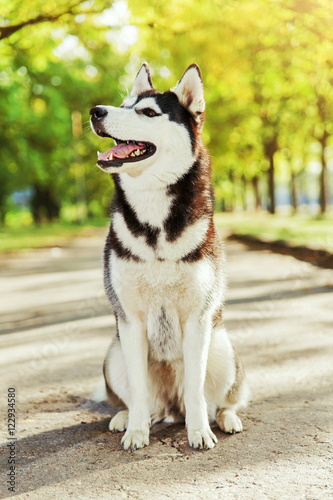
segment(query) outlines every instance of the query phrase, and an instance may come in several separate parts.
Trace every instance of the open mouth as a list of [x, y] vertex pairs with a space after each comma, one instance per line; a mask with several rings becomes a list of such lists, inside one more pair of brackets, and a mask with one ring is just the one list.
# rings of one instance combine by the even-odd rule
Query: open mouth
[[98, 159], [97, 164], [102, 168], [113, 166], [118, 167], [126, 163], [141, 161], [153, 155], [156, 151], [156, 147], [152, 143], [140, 141], [128, 140], [125, 141], [114, 138], [104, 133], [103, 136], [113, 138], [117, 144], [105, 153], [98, 152]]

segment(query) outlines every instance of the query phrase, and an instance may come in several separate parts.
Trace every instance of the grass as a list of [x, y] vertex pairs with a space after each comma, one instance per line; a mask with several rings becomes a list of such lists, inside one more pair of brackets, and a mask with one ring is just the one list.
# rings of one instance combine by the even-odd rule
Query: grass
[[[238, 213], [234, 214], [226, 213], [216, 213], [215, 218], [218, 227], [234, 233], [250, 235], [270, 241], [282, 240], [297, 245], [306, 245], [333, 251], [333, 217], [318, 218], [303, 215], [291, 216], [270, 215], [265, 213]], [[81, 225], [65, 222], [60, 222], [42, 225], [38, 227], [31, 225], [23, 227], [11, 227], [0, 229], [0, 253], [4, 252], [35, 248], [60, 247], [68, 245], [72, 239], [78, 236], [88, 236], [94, 233], [94, 228], [107, 227], [108, 219], [101, 217], [92, 219]]]
[[107, 227], [108, 218], [96, 218], [88, 221], [83, 224], [77, 224], [65, 222], [60, 222], [38, 226], [31, 225], [24, 227], [12, 227], [0, 229], [0, 253], [28, 249], [39, 248], [60, 247], [67, 246], [73, 238], [80, 236], [88, 236], [93, 234], [95, 228], [102, 227]]
[[234, 233], [249, 235], [270, 241], [282, 240], [297, 245], [304, 245], [329, 250], [333, 250], [333, 219], [332, 215], [321, 218], [317, 218], [313, 216], [305, 215], [286, 216], [274, 215], [263, 213], [242, 214], [216, 213], [215, 220], [218, 227], [226, 229]]

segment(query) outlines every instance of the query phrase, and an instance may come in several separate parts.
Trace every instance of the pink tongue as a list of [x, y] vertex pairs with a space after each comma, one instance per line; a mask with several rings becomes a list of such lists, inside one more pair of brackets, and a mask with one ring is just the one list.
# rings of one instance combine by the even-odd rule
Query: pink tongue
[[104, 153], [98, 153], [98, 160], [104, 160], [104, 161], [109, 159], [111, 155], [116, 158], [123, 159], [130, 155], [132, 152], [138, 149], [142, 150], [145, 149], [145, 144], [138, 142], [140, 143], [131, 143], [129, 144], [125, 143], [121, 143], [115, 146], [111, 149]]

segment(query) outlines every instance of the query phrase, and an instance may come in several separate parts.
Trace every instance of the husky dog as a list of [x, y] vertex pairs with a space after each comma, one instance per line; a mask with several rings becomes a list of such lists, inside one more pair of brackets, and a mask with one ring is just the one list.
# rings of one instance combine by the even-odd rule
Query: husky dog
[[124, 449], [137, 449], [149, 444], [149, 430], [152, 423], [163, 420], [171, 421], [186, 420], [189, 444], [195, 448], [212, 448], [217, 440], [209, 425], [214, 421], [226, 433], [242, 432], [242, 423], [235, 411], [247, 403], [247, 390], [241, 361], [232, 347], [222, 323], [222, 309], [225, 289], [224, 266], [221, 243], [213, 222], [214, 201], [211, 180], [210, 158], [203, 144], [201, 135], [205, 105], [201, 74], [197, 64], [190, 65], [174, 89], [161, 93], [154, 88], [147, 63], [143, 63], [135, 79], [132, 91], [120, 107], [98, 105], [90, 110], [92, 127], [97, 136], [114, 138], [116, 145], [106, 153], [98, 153], [98, 167], [112, 175], [115, 186], [111, 223], [105, 246], [105, 287], [115, 313], [118, 334], [107, 352], [104, 364], [104, 375], [107, 395], [113, 406], [123, 408], [111, 420], [108, 428], [112, 431], [125, 432], [121, 442]]

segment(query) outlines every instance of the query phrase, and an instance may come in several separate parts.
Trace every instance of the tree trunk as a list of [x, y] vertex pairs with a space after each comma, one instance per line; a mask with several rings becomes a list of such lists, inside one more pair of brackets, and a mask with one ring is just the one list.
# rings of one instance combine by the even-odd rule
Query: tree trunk
[[296, 178], [295, 174], [291, 168], [291, 199], [292, 203], [293, 213], [296, 213], [297, 211], [297, 203], [296, 186], [296, 181], [295, 183]]
[[247, 190], [247, 180], [245, 176], [243, 174], [242, 177], [242, 199], [243, 211], [246, 212], [247, 210], [247, 196], [246, 198]]
[[320, 210], [322, 214], [326, 213], [327, 207], [327, 166], [325, 162], [322, 162], [322, 167], [320, 179]]
[[268, 172], [268, 177], [269, 203], [269, 207], [268, 209], [271, 214], [275, 214], [276, 209], [275, 202], [275, 178], [274, 173], [275, 175], [274, 157], [274, 153], [270, 154], [269, 158], [270, 166]]
[[0, 224], [1, 226], [5, 226], [6, 211], [4, 207], [3, 208], [2, 210], [1, 208], [0, 215]]
[[50, 222], [55, 219], [59, 218], [60, 212], [60, 206], [56, 200], [54, 195], [50, 188], [41, 186], [36, 184], [34, 187], [34, 192], [30, 202], [31, 211], [34, 221], [35, 225], [40, 225], [44, 219]]
[[231, 214], [234, 210], [234, 206], [233, 197], [232, 197], [228, 199], [226, 205], [226, 212], [231, 212]]
[[235, 201], [235, 185], [234, 172], [231, 170], [229, 170], [228, 174], [231, 185], [232, 183], [231, 195], [227, 202], [226, 207], [226, 211], [228, 212], [232, 212], [234, 211]]
[[221, 200], [221, 212], [226, 212], [225, 200], [223, 197]]
[[325, 156], [325, 150], [327, 143], [328, 133], [325, 131], [320, 141], [322, 149], [321, 154], [321, 163], [322, 165], [320, 177], [320, 210], [321, 214], [326, 213], [327, 209], [327, 205], [329, 201], [328, 182], [327, 183], [328, 177], [328, 173], [327, 164]]
[[259, 190], [259, 180], [258, 176], [256, 176], [252, 178], [252, 184], [254, 192], [255, 200], [255, 206], [256, 212], [260, 207], [261, 209], [261, 202]]
[[271, 214], [275, 214], [276, 209], [275, 198], [275, 174], [274, 155], [278, 149], [277, 136], [278, 135], [274, 135], [271, 139], [264, 144], [265, 154], [269, 161], [268, 180], [269, 205], [268, 209]]
[[[319, 141], [321, 145], [321, 162], [322, 166], [320, 178], [320, 210], [321, 214], [325, 213], [327, 209], [327, 205], [329, 201], [328, 184], [328, 178], [327, 165], [325, 155], [325, 149], [327, 145], [327, 141], [329, 134], [324, 127], [324, 131]], [[317, 99], [317, 103], [319, 114], [320, 119], [322, 124], [325, 125], [330, 118], [327, 111], [328, 109], [326, 99], [323, 95], [319, 95]]]

